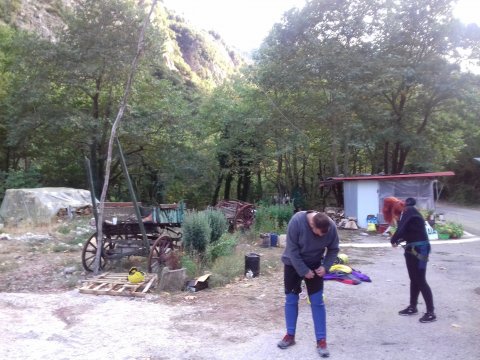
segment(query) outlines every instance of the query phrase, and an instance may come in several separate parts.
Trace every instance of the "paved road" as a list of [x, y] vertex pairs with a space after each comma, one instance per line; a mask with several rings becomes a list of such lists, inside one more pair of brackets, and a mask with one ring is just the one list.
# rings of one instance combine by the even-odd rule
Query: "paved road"
[[476, 235], [480, 235], [480, 206], [476, 207], [469, 207], [446, 203], [438, 202], [436, 208], [437, 214], [443, 213], [446, 221], [451, 221], [459, 223], [463, 225], [465, 231]]

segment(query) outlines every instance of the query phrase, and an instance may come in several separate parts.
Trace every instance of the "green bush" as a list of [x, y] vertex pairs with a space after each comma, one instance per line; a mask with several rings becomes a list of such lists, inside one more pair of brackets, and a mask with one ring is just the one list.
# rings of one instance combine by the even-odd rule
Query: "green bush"
[[271, 206], [264, 206], [257, 209], [255, 221], [255, 230], [260, 233], [265, 232], [276, 232], [280, 233], [285, 232], [287, 226], [289, 221], [293, 215], [293, 209], [291, 205], [273, 205]]
[[2, 200], [5, 192], [7, 189], [30, 188], [37, 188], [42, 186], [40, 181], [41, 177], [40, 173], [36, 169], [32, 168], [25, 171], [23, 170], [11, 171], [7, 173], [0, 170], [0, 193], [2, 194], [0, 200]]
[[461, 224], [453, 222], [447, 222], [444, 224], [437, 223], [435, 226], [435, 230], [440, 234], [447, 234], [452, 238], [459, 238], [463, 236], [463, 227]]
[[209, 220], [206, 212], [199, 212], [193, 211], [186, 214], [184, 220], [182, 227], [183, 233], [183, 241], [186, 249], [189, 253], [193, 253], [197, 252], [201, 256], [204, 254], [211, 237], [211, 229], [209, 224]]
[[186, 269], [187, 275], [190, 278], [195, 278], [200, 272], [200, 270], [197, 266], [199, 262], [195, 260], [192, 256], [186, 254], [181, 257], [181, 266]]
[[207, 257], [210, 263], [216, 262], [214, 261], [220, 257], [232, 255], [238, 242], [238, 237], [234, 234], [224, 233], [222, 237], [216, 242], [207, 246]]
[[207, 210], [206, 213], [208, 218], [209, 224], [211, 231], [210, 239], [210, 243], [215, 243], [225, 234], [228, 229], [228, 222], [225, 216], [221, 211], [215, 210]]

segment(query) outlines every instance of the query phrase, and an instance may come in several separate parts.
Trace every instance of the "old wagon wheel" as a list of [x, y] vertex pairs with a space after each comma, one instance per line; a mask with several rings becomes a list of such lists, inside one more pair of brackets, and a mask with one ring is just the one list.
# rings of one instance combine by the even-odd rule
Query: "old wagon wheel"
[[173, 251], [174, 247], [173, 241], [171, 237], [166, 235], [162, 235], [155, 241], [151, 248], [150, 253], [148, 259], [148, 271], [151, 272], [158, 272], [158, 271], [162, 264], [164, 264], [166, 260], [166, 255], [171, 251]]
[[[82, 264], [85, 270], [92, 272], [94, 269], [94, 265], [97, 248], [98, 248], [97, 233], [94, 233], [85, 243], [82, 250]], [[100, 264], [100, 269], [104, 269], [107, 262], [106, 254], [114, 249], [115, 245], [112, 238], [104, 236], [103, 247], [101, 255]]]
[[248, 204], [244, 205], [237, 210], [233, 223], [234, 229], [237, 230], [241, 228], [245, 229], [249, 229], [252, 224], [253, 224], [255, 217], [254, 205]]

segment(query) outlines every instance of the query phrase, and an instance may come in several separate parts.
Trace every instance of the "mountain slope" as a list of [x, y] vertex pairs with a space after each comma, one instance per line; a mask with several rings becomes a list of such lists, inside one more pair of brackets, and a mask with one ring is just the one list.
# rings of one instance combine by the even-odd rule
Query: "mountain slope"
[[[164, 60], [169, 69], [178, 73], [185, 79], [198, 85], [203, 84], [209, 86], [214, 86], [238, 71], [240, 67], [244, 64], [244, 60], [222, 40], [218, 34], [195, 28], [181, 17], [169, 11], [159, 1], [153, 23], [158, 24], [167, 35], [165, 46]], [[55, 42], [57, 28], [61, 29], [65, 13], [73, 8], [78, 1], [72, 0], [1, 0], [0, 5], [0, 22], [18, 29], [34, 32]]]

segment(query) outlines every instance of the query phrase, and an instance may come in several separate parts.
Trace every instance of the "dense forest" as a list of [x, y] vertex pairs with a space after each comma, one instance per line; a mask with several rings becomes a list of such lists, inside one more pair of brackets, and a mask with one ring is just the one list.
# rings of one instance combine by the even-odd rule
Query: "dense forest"
[[[153, 204], [185, 200], [189, 206], [201, 208], [226, 197], [253, 202], [270, 201], [273, 196], [285, 194], [305, 202], [307, 206], [321, 206], [333, 201], [327, 190], [319, 187], [319, 182], [333, 176], [363, 174], [390, 174], [447, 170], [455, 171], [442, 194], [453, 201], [477, 204], [480, 200], [480, 164], [472, 159], [480, 156], [480, 76], [475, 71], [480, 65], [480, 28], [474, 24], [462, 24], [452, 16], [452, 0], [311, 0], [301, 9], [291, 9], [273, 29], [251, 61], [245, 62], [213, 32], [199, 31], [158, 3], [150, 25], [118, 135], [139, 200]], [[5, 0], [0, 5], [0, 195], [8, 188], [51, 186], [65, 186], [88, 189], [84, 158], [89, 158], [98, 195], [103, 184], [110, 131], [117, 114], [149, 2], [128, 0], [83, 0], [64, 2], [43, 0], [48, 15], [58, 20], [47, 34], [21, 26], [22, 1]], [[130, 199], [117, 152], [113, 157], [108, 196], [113, 202]]]

